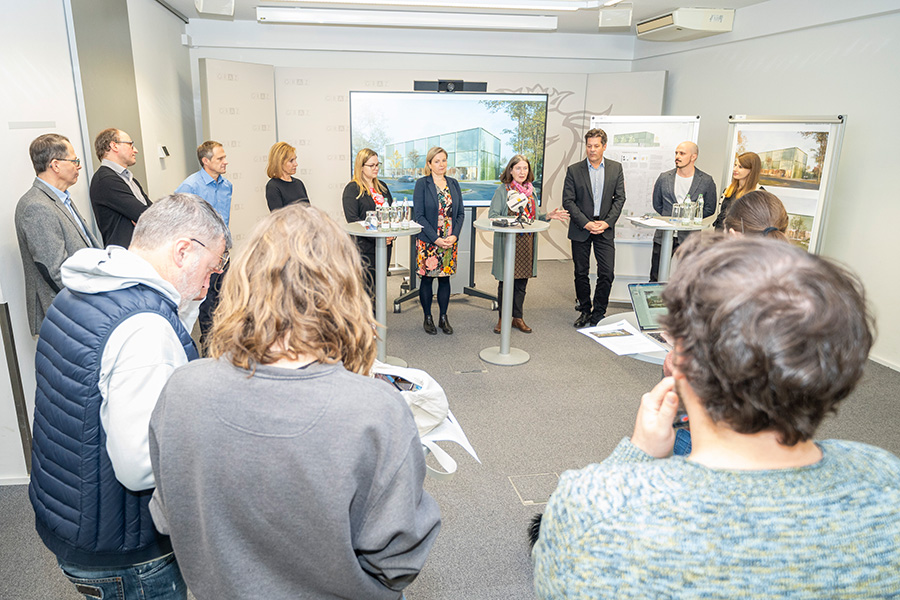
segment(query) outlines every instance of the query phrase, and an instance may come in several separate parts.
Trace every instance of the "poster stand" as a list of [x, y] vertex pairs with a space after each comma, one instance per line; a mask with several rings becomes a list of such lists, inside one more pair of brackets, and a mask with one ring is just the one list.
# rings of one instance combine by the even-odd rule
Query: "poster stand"
[[824, 225], [840, 154], [846, 115], [820, 116], [761, 116], [731, 115], [725, 155], [731, 157], [726, 161], [721, 188], [723, 192], [730, 182], [733, 163], [738, 154], [748, 151], [760, 155], [762, 166], [761, 186], [778, 196], [785, 206], [790, 218], [788, 236], [791, 242], [816, 254], [822, 246], [824, 235]]

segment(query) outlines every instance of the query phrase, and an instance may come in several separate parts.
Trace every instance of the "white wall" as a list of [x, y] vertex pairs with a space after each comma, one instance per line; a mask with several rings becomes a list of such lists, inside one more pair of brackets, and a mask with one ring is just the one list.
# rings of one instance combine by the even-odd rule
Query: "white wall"
[[[142, 156], [147, 174], [147, 192], [152, 200], [173, 192], [187, 175], [199, 169], [196, 156], [197, 138], [192, 98], [193, 98], [189, 49], [180, 42], [185, 26], [177, 17], [153, 0], [128, 0], [127, 6], [132, 45], [135, 79], [143, 145]], [[171, 154], [167, 159], [158, 158], [159, 144], [165, 145]]]
[[[767, 2], [739, 12], [750, 34], [724, 44], [715, 40], [693, 43], [694, 49], [685, 51], [683, 45], [638, 43], [637, 55], [657, 54], [651, 58], [637, 58], [634, 70], [668, 70], [665, 114], [701, 114], [699, 166], [720, 180], [727, 166], [726, 138], [729, 115], [847, 115], [842, 151], [826, 220], [822, 254], [844, 262], [862, 277], [878, 322], [879, 337], [871, 355], [874, 360], [900, 370], [900, 313], [897, 309], [900, 285], [895, 258], [897, 254], [897, 225], [900, 221], [900, 196], [892, 164], [900, 131], [897, 114], [900, 85], [900, 7], [897, 2], [861, 1], [843, 4], [798, 0], [788, 3]], [[773, 32], [772, 15], [781, 7], [779, 26], [784, 33]], [[838, 23], [817, 25], [824, 15]]]
[[[18, 198], [31, 187], [34, 175], [28, 152], [29, 143], [42, 133], [55, 132], [69, 137], [79, 157], [84, 157], [89, 150], [82, 145], [74, 88], [63, 3], [58, 0], [33, 0], [28, 2], [8, 3], [4, 8], [4, 17], [0, 22], [0, 54], [3, 58], [0, 74], [0, 111], [3, 134], [0, 138], [0, 177], [6, 189], [5, 200], [0, 203], [0, 276], [3, 291], [10, 308], [26, 399], [32, 413], [35, 383], [34, 368], [35, 343], [29, 331], [25, 308], [24, 279], [14, 226], [14, 213]], [[24, 461], [5, 360], [0, 362], [0, 484], [27, 482]], [[88, 193], [89, 173], [82, 169], [78, 182], [70, 191], [74, 201], [83, 215], [91, 215]]]

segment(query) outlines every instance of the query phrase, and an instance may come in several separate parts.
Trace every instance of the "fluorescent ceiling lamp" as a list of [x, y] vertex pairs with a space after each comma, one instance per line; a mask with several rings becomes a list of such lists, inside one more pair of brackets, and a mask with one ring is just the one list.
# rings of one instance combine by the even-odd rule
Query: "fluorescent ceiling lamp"
[[[602, 0], [435, 0], [431, 1], [401, 0], [269, 0], [279, 2], [295, 4], [340, 4], [345, 5], [404, 6], [420, 8], [433, 8], [450, 9], [467, 8], [509, 10], [574, 11], [584, 9], [597, 8], [602, 4]], [[611, 0], [613, 4], [623, 0]]]
[[616, 5], [624, 1], [625, 0], [609, 0], [602, 5], [605, 7], [611, 7]]
[[557, 29], [557, 17], [550, 16], [474, 14], [434, 12], [417, 12], [361, 10], [324, 9], [257, 7], [257, 20], [262, 23], [292, 23], [332, 25], [466, 29], [488, 29], [553, 31]]

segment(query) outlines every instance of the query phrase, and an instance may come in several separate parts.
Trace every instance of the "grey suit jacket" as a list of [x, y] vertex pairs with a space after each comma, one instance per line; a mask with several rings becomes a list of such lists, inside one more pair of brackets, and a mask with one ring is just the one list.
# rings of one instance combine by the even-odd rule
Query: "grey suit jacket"
[[[661, 173], [655, 183], [652, 195], [652, 202], [654, 210], [662, 216], [672, 216], [672, 207], [675, 202], [675, 185], [676, 169], [671, 170]], [[695, 200], [703, 193], [704, 199], [703, 218], [709, 217], [715, 212], [717, 202], [716, 185], [712, 177], [704, 172], [695, 168], [693, 180], [688, 193], [691, 199]], [[656, 231], [653, 241], [659, 243], [662, 237], [662, 231]], [[678, 237], [683, 237], [690, 232], [680, 232]]]
[[[584, 243], [591, 235], [584, 227], [588, 222], [593, 220], [593, 193], [586, 159], [568, 167], [565, 178], [562, 205], [569, 212], [570, 218], [568, 239]], [[606, 239], [614, 239], [614, 229], [625, 201], [624, 177], [621, 164], [608, 158], [604, 158], [604, 186], [601, 197], [600, 218], [610, 226], [600, 235]]]
[[19, 200], [15, 213], [15, 226], [25, 277], [26, 307], [32, 335], [37, 335], [47, 310], [58, 292], [63, 288], [60, 273], [61, 264], [76, 251], [88, 247], [102, 247], [89, 229], [89, 225], [75, 208], [76, 213], [85, 225], [86, 237], [72, 215], [47, 183], [36, 177], [32, 186]]

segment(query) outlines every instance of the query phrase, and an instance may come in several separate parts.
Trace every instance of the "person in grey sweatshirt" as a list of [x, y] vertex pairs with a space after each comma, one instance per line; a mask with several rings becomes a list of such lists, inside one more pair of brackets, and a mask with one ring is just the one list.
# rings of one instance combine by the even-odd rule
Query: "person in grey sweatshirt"
[[169, 534], [186, 583], [198, 600], [310, 598], [398, 599], [421, 570], [441, 526], [438, 505], [422, 488], [425, 471], [424, 455], [412, 415], [401, 395], [386, 383], [367, 376], [376, 354], [372, 305], [365, 293], [358, 251], [340, 227], [320, 210], [297, 204], [272, 213], [259, 224], [225, 279], [210, 339], [209, 357], [176, 370], [161, 394], [150, 423], [151, 458], [157, 485], [150, 507], [157, 529]]

